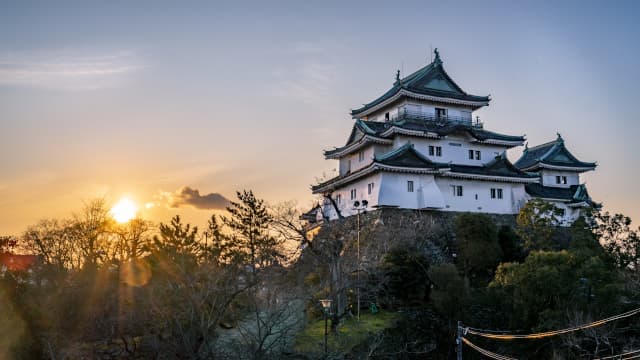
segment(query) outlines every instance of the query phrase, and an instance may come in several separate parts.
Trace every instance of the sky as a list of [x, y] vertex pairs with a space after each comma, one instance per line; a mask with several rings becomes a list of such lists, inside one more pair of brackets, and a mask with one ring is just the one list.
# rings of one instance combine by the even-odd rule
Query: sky
[[[513, 135], [526, 135], [530, 146], [550, 141], [560, 132], [570, 150], [582, 161], [598, 161], [598, 170], [582, 175], [592, 197], [611, 212], [623, 213], [640, 223], [639, 146], [640, 126], [636, 108], [640, 102], [640, 1], [395, 1], [261, 1], [257, 2], [177, 1], [0, 1], [0, 234], [18, 234], [42, 218], [64, 217], [81, 208], [83, 203], [98, 196], [113, 203], [125, 195], [144, 207], [141, 216], [160, 222], [177, 213], [194, 223], [201, 223], [227, 199], [234, 199], [236, 190], [249, 189], [271, 204], [294, 200], [301, 208], [313, 204], [310, 185], [337, 166], [334, 161], [323, 160], [322, 150], [344, 145], [353, 122], [348, 111], [381, 95], [392, 85], [398, 68], [406, 75], [430, 62], [432, 48], [438, 48], [448, 74], [468, 93], [492, 96], [491, 105], [477, 112], [487, 129]], [[508, 153], [515, 163], [523, 148]]]

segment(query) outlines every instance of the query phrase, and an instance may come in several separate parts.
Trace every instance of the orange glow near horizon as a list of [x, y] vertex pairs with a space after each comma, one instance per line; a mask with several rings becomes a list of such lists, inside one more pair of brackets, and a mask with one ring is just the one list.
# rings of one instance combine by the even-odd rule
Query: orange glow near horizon
[[119, 223], [125, 223], [129, 221], [135, 217], [137, 213], [138, 209], [137, 205], [133, 201], [128, 198], [124, 197], [119, 200], [110, 210], [112, 217]]

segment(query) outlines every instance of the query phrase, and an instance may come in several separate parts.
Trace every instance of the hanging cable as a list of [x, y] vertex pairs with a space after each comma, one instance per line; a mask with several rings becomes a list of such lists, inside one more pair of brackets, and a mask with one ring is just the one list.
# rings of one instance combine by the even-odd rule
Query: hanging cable
[[462, 341], [467, 345], [481, 354], [494, 359], [499, 360], [518, 360], [515, 358], [513, 358], [506, 356], [494, 353], [485, 349], [481, 348], [478, 346], [472, 343], [468, 340], [466, 338], [462, 337]]
[[492, 330], [485, 330], [468, 327], [465, 328], [465, 334], [467, 333], [487, 338], [501, 340], [528, 339], [537, 339], [549, 337], [571, 332], [582, 330], [603, 325], [609, 322], [633, 316], [640, 313], [640, 308], [634, 310], [590, 323], [569, 328], [545, 332], [524, 335], [510, 334], [502, 334], [490, 333]]
[[[640, 357], [640, 349], [620, 354], [602, 357], [600, 358], [595, 358], [592, 360], [598, 360], [617, 359], [634, 359]], [[632, 357], [624, 357], [630, 355], [632, 355], [633, 354], [637, 354]]]

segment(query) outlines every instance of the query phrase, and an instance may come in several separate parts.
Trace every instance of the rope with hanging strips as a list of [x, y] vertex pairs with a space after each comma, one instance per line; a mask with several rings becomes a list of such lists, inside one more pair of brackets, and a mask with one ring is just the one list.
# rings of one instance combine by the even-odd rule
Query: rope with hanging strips
[[[640, 350], [633, 350], [635, 351], [630, 351], [625, 353], [614, 355], [597, 358], [592, 359], [594, 360], [606, 360], [610, 359], [621, 360], [633, 359], [640, 358]], [[629, 355], [634, 355], [629, 357], [628, 358]]]
[[500, 360], [516, 360], [518, 359], [514, 358], [494, 353], [485, 349], [481, 348], [478, 346], [472, 343], [468, 340], [466, 338], [462, 337], [462, 341], [467, 345], [481, 354], [493, 359]]
[[539, 339], [577, 331], [595, 327], [603, 325], [607, 323], [636, 315], [640, 313], [640, 308], [624, 313], [590, 323], [559, 330], [523, 335], [511, 334], [496, 334], [495, 331], [479, 329], [468, 327], [464, 328], [466, 334], [471, 334], [487, 338], [499, 340], [530, 339]]
[[[513, 358], [508, 356], [498, 354], [482, 348], [474, 344], [467, 339], [462, 336], [462, 341], [468, 346], [475, 350], [481, 354], [493, 359], [500, 360], [517, 360], [517, 358]], [[640, 359], [640, 349], [638, 350], [631, 351], [624, 353], [597, 358], [593, 358], [593, 360], [625, 360]]]

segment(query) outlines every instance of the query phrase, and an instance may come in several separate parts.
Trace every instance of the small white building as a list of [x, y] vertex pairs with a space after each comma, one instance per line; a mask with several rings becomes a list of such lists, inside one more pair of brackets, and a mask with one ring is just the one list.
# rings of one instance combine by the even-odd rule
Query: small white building
[[313, 194], [322, 194], [325, 201], [306, 216], [329, 219], [349, 216], [357, 213], [353, 203], [366, 201], [368, 208], [432, 209], [442, 211], [517, 214], [522, 206], [533, 197], [540, 197], [553, 202], [565, 212], [565, 221], [570, 222], [578, 216], [580, 207], [591, 205], [591, 201], [584, 186], [579, 183], [579, 173], [596, 168], [596, 164], [580, 162], [565, 148], [562, 139], [525, 150], [521, 159], [514, 165], [506, 158], [506, 150], [524, 144], [525, 138], [486, 130], [477, 118], [473, 120], [473, 111], [489, 104], [490, 97], [466, 94], [447, 74], [436, 48], [434, 62], [404, 78], [400, 78], [399, 71], [391, 89], [375, 100], [350, 113], [355, 122], [345, 145], [325, 152], [325, 158], [339, 161], [339, 175], [312, 187]]

